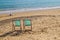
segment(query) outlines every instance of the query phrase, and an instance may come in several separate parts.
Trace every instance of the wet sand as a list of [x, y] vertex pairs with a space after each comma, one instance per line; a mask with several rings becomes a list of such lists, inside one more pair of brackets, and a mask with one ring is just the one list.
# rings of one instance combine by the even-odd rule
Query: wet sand
[[[1, 18], [0, 18], [0, 22], [1, 20], [6, 20], [6, 19], [16, 18], [16, 17], [27, 17], [27, 16], [36, 16], [36, 15], [39, 16], [39, 15], [60, 15], [60, 9], [46, 9], [46, 10], [35, 10], [35, 11], [26, 11], [26, 12], [14, 12], [14, 13], [12, 13], [12, 16], [9, 16], [10, 14], [3, 14], [2, 16], [0, 16]], [[9, 16], [9, 17], [8, 17]], [[3, 17], [3, 18], [2, 18]]]

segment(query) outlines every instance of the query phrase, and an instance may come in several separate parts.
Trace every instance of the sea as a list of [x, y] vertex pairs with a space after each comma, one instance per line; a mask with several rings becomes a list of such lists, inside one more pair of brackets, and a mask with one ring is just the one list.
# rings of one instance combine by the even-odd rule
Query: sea
[[[60, 8], [60, 0], [0, 0], [0, 13], [4, 13], [3, 12], [4, 10], [5, 12], [8, 11], [9, 12], [10, 11], [11, 13], [12, 9], [14, 11], [27, 11], [34, 10], [38, 10], [51, 9], [56, 8]], [[1, 11], [2, 11], [2, 12], [1, 12]]]

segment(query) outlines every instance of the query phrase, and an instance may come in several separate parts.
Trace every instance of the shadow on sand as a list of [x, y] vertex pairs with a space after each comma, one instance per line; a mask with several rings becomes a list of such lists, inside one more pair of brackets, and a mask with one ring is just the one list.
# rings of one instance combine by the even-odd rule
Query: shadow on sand
[[0, 35], [0, 37], [5, 37], [9, 35], [12, 36], [17, 36], [21, 34], [23, 32], [20, 30], [16, 30], [14, 31], [13, 31]]
[[16, 30], [14, 31], [13, 31], [0, 35], [0, 37], [5, 37], [9, 35], [12, 36], [18, 36], [22, 34], [27, 33], [31, 34], [31, 30], [25, 30], [24, 32], [21, 30]]

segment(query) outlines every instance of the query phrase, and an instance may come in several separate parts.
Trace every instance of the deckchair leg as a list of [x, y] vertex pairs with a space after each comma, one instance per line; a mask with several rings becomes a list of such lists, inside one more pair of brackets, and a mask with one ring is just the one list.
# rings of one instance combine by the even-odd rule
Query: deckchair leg
[[23, 20], [21, 20], [21, 29], [24, 34], [24, 28], [25, 30]]
[[25, 26], [23, 26], [23, 32], [25, 32]]
[[32, 20], [30, 20], [31, 22], [31, 32], [32, 30]]
[[12, 29], [12, 31], [15, 31], [15, 26], [13, 24]]
[[13, 20], [12, 22], [12, 31], [15, 31], [15, 27], [13, 23]]
[[25, 28], [24, 21], [23, 22], [23, 32], [25, 32]]
[[12, 31], [15, 31], [15, 28], [14, 25]]
[[20, 25], [20, 29], [22, 32], [22, 27]]
[[32, 30], [32, 25], [31, 27], [31, 32]]

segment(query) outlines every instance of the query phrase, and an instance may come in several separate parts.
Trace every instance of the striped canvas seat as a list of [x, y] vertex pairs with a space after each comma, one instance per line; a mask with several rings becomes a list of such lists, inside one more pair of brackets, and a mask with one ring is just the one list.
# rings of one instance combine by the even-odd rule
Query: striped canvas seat
[[27, 26], [31, 26], [31, 21], [29, 19], [25, 19], [24, 21], [24, 25]]
[[20, 26], [21, 24], [20, 20], [16, 20], [14, 21], [15, 25], [16, 26]]

